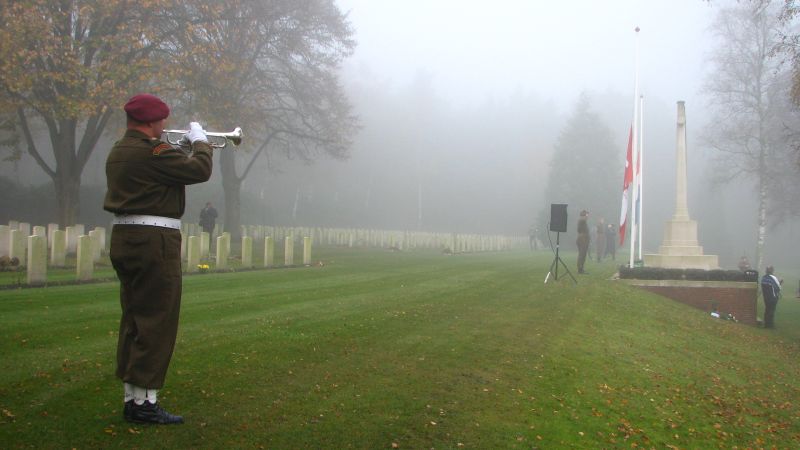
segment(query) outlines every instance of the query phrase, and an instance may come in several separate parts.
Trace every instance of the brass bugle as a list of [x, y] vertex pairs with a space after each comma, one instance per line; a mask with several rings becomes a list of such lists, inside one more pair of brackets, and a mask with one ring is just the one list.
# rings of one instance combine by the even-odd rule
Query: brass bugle
[[[240, 127], [236, 127], [232, 132], [215, 132], [209, 131], [205, 133], [209, 137], [225, 138], [222, 142], [214, 142], [209, 139], [209, 146], [216, 148], [223, 148], [227, 146], [228, 140], [236, 146], [241, 144], [243, 137], [242, 129]], [[164, 130], [163, 133], [166, 137], [167, 142], [173, 145], [182, 146], [189, 145], [182, 138], [190, 130]], [[171, 140], [170, 135], [180, 135], [181, 137], [176, 140]]]

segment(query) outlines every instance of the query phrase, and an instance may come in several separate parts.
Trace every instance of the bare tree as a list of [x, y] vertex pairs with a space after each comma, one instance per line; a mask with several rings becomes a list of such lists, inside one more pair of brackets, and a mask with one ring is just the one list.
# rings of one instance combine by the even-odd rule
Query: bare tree
[[789, 152], [785, 129], [785, 99], [789, 98], [786, 77], [781, 74], [779, 59], [774, 57], [773, 50], [781, 35], [781, 24], [777, 9], [754, 2], [743, 2], [720, 10], [712, 28], [719, 42], [711, 57], [714, 69], [706, 83], [706, 89], [714, 115], [703, 135], [705, 144], [716, 151], [715, 173], [717, 182], [740, 182], [744, 177], [755, 181], [758, 194], [757, 220], [756, 263], [759, 270], [764, 268], [764, 245], [767, 237], [771, 189], [780, 175], [779, 170]]
[[[170, 76], [170, 70], [161, 70], [159, 59], [151, 57], [158, 51], [165, 37], [173, 33], [176, 27], [186, 26], [183, 20], [169, 20], [169, 14], [180, 0], [158, 0], [144, 8], [124, 0], [75, 0], [53, 1], [25, 0], [14, 1], [2, 0], [0, 4], [0, 91], [0, 111], [14, 110], [27, 151], [53, 182], [58, 205], [57, 220], [62, 225], [71, 225], [77, 220], [79, 208], [79, 192], [82, 172], [110, 118], [133, 89]], [[36, 137], [38, 127], [45, 128], [49, 138], [43, 146]]]
[[[350, 55], [355, 44], [351, 39], [352, 31], [345, 17], [331, 0], [241, 0], [228, 3], [216, 12], [220, 20], [209, 22], [207, 27], [191, 29], [181, 43], [194, 58], [189, 62], [193, 68], [186, 80], [192, 110], [209, 115], [209, 125], [226, 128], [238, 125], [247, 131], [247, 139], [242, 149], [219, 151], [225, 196], [225, 229], [237, 238], [240, 232], [240, 192], [242, 183], [251, 172], [257, 159], [263, 155], [270, 156], [281, 152], [288, 157], [310, 161], [322, 154], [341, 159], [347, 156], [351, 138], [357, 127], [357, 121], [338, 81], [337, 74], [341, 60]], [[209, 2], [212, 8], [219, 2]]]

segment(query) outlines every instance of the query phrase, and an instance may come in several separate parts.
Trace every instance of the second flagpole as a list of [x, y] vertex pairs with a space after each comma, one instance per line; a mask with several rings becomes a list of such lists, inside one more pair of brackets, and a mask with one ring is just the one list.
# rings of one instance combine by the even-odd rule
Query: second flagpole
[[638, 194], [636, 170], [638, 162], [638, 129], [639, 89], [639, 33], [640, 29], [637, 25], [635, 29], [636, 34], [635, 45], [635, 65], [634, 88], [634, 108], [633, 115], [634, 119], [633, 134], [633, 144], [634, 148], [632, 157], [633, 181], [631, 188], [632, 192], [631, 199], [631, 207], [632, 217], [631, 224], [629, 265], [630, 269], [634, 267], [635, 249], [635, 244], [638, 231], [638, 225], [636, 221], [636, 217], [635, 202]]

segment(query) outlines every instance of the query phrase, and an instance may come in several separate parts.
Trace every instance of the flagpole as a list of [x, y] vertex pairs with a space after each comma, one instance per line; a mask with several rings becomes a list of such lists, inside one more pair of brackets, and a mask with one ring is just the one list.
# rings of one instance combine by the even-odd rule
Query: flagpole
[[634, 111], [633, 142], [634, 148], [632, 158], [632, 168], [634, 176], [634, 181], [631, 187], [631, 199], [632, 223], [630, 243], [629, 268], [634, 268], [635, 244], [637, 233], [637, 229], [635, 205], [635, 200], [638, 193], [636, 179], [636, 171], [638, 159], [638, 128], [639, 82], [639, 33], [640, 29], [637, 25], [635, 29], [636, 34], [635, 45], [635, 66], [634, 89]]
[[639, 111], [640, 128], [639, 139], [638, 174], [638, 206], [637, 210], [638, 242], [638, 258], [643, 261], [642, 250], [643, 218], [643, 166], [644, 168], [643, 158], [643, 96], [640, 95], [639, 100], [640, 104]]

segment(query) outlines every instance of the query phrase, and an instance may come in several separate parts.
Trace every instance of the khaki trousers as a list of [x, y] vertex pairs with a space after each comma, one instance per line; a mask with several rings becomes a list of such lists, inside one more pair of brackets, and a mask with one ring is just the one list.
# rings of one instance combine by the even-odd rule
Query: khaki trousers
[[120, 302], [122, 311], [117, 348], [117, 364], [116, 375], [125, 382], [148, 389], [162, 389], [173, 351], [177, 335], [181, 296], [182, 280], [180, 254], [181, 238], [179, 230], [160, 227], [139, 225], [114, 225], [112, 232], [110, 254], [112, 264], [120, 281]]

